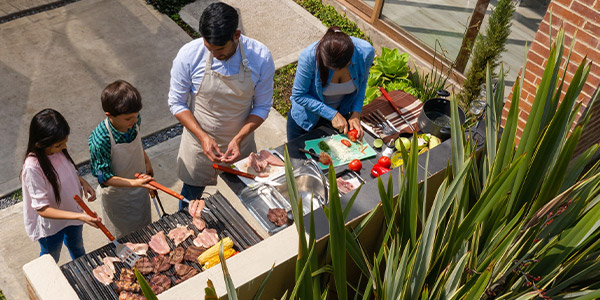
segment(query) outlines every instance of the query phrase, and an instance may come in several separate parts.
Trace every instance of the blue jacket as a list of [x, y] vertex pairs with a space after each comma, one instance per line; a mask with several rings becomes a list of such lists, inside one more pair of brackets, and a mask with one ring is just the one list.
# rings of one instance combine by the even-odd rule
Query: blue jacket
[[[292, 104], [290, 113], [294, 121], [302, 128], [307, 131], [311, 130], [317, 123], [320, 117], [330, 120], [332, 120], [338, 111], [324, 104], [323, 89], [320, 79], [320, 74], [315, 57], [317, 41], [303, 50], [300, 55], [297, 69], [293, 86], [292, 96], [290, 98]], [[368, 42], [358, 38], [351, 37], [354, 45], [354, 51], [349, 68], [352, 79], [357, 89], [355, 92], [345, 97], [339, 108], [339, 113], [345, 116], [353, 112], [361, 112], [364, 99], [369, 70], [372, 64], [375, 55], [374, 49]], [[331, 81], [333, 74], [332, 70], [329, 73], [328, 83]]]

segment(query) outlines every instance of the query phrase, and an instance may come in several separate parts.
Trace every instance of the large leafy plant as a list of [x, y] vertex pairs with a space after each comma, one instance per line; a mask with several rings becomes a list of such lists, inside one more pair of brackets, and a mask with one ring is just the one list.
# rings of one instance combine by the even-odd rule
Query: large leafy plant
[[389, 49], [383, 46], [381, 56], [376, 57], [370, 70], [369, 77], [367, 83], [367, 88], [365, 94], [364, 105], [368, 104], [374, 99], [381, 95], [378, 87], [383, 87], [387, 90], [403, 90], [413, 95], [417, 96], [416, 91], [412, 86], [409, 76], [410, 69], [408, 65], [409, 55], [406, 53], [399, 53], [398, 49]]

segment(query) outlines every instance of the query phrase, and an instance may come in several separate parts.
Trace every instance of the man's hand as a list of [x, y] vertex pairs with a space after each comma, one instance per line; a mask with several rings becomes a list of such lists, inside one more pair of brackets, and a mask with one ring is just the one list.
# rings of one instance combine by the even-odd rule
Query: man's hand
[[229, 164], [234, 162], [239, 158], [241, 153], [240, 154], [239, 142], [235, 139], [233, 139], [228, 145], [228, 147], [226, 153], [222, 156], [221, 161]]
[[346, 134], [348, 131], [348, 123], [344, 117], [338, 112], [334, 117], [331, 122], [333, 127], [340, 133]]
[[223, 154], [219, 148], [217, 143], [212, 138], [207, 135], [204, 135], [200, 140], [204, 153], [212, 162], [220, 162], [222, 157], [223, 157]]
[[357, 135], [358, 140], [362, 140], [363, 136], [364, 136], [364, 132], [360, 123], [360, 113], [358, 112], [353, 112], [351, 116], [348, 121], [349, 126], [350, 130], [355, 129], [358, 131], [358, 137]]

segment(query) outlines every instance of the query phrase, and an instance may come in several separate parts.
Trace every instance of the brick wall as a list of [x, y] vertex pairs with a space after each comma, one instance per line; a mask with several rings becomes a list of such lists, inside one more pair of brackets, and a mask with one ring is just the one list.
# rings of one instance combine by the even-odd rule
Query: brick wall
[[[587, 54], [588, 61], [593, 61], [589, 77], [577, 101], [583, 104], [579, 114], [578, 120], [587, 107], [591, 97], [600, 83], [600, 0], [553, 0], [550, 4], [527, 55], [527, 61], [522, 92], [521, 96], [517, 138], [520, 139], [534, 99], [537, 88], [541, 80], [550, 50], [550, 39], [549, 35], [550, 21], [550, 15], [552, 11], [552, 38], [554, 38], [561, 25], [565, 28], [565, 51], [563, 57], [563, 67], [560, 74], [564, 73], [564, 62], [569, 52], [569, 48], [575, 35], [575, 42], [570, 63], [567, 67], [567, 72], [563, 89], [563, 97], [578, 66]], [[575, 154], [579, 154], [591, 145], [600, 141], [600, 112], [599, 105], [595, 105], [592, 109], [595, 113], [583, 134]], [[511, 104], [509, 99], [503, 113], [504, 122]], [[508, 99], [512, 98], [511, 94]]]

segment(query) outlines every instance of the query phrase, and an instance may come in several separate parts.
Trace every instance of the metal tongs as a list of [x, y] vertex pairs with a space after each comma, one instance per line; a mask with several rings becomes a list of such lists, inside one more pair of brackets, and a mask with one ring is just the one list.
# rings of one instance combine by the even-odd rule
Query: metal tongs
[[[139, 255], [135, 253], [132, 249], [118, 242], [108, 229], [105, 226], [101, 221], [97, 221], [96, 224], [107, 237], [115, 246], [117, 255], [121, 260], [122, 262], [126, 264], [131, 268], [133, 267], [135, 263], [140, 257]], [[73, 197], [78, 204], [89, 216], [93, 217], [97, 217], [97, 214], [92, 211], [83, 201], [77, 194]]]

